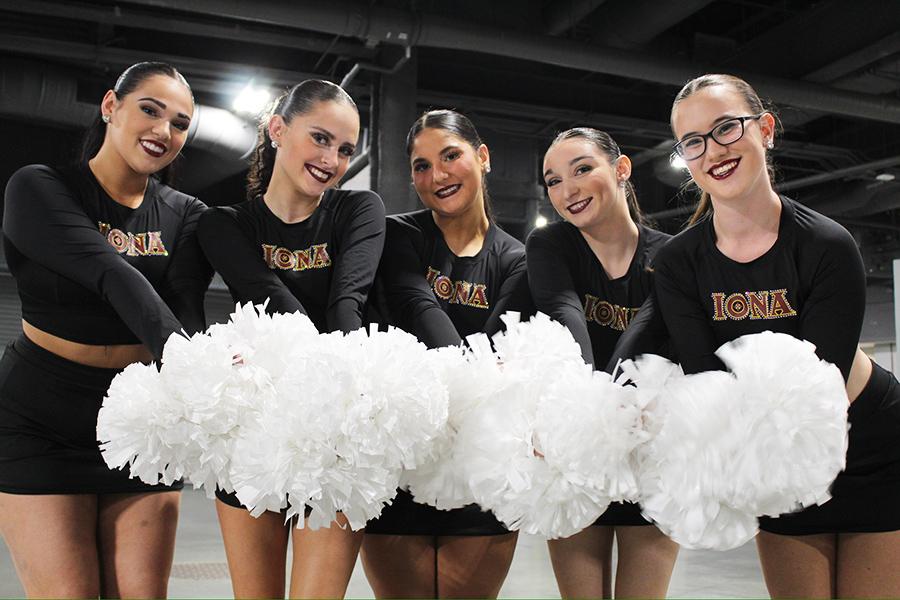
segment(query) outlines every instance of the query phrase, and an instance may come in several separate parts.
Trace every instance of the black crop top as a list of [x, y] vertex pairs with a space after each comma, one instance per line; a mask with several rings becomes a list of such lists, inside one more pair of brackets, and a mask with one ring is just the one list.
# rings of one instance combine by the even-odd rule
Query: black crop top
[[819, 357], [838, 366], [846, 381], [857, 348], [865, 310], [865, 275], [863, 261], [854, 239], [843, 227], [824, 216], [783, 196], [777, 241], [766, 253], [749, 263], [734, 262], [718, 250], [712, 220], [708, 218], [679, 234], [658, 252], [655, 261], [655, 289], [660, 309], [686, 374], [724, 368], [713, 352], [722, 344], [746, 334], [770, 330], [789, 334], [814, 344]]
[[290, 313], [300, 311], [307, 315], [320, 331], [350, 331], [361, 327], [364, 305], [373, 282], [384, 244], [385, 214], [384, 206], [379, 196], [371, 191], [331, 190], [326, 191], [313, 214], [301, 222], [286, 224], [274, 215], [261, 198], [246, 201], [230, 207], [213, 207], [202, 216], [199, 227], [200, 242], [212, 265], [222, 276], [236, 302], [258, 304], [268, 299], [267, 311], [271, 313]]
[[515, 310], [527, 317], [534, 311], [528, 291], [524, 245], [491, 222], [480, 252], [470, 257], [458, 257], [448, 248], [441, 231], [434, 222], [431, 211], [427, 209], [388, 217], [385, 250], [380, 270], [386, 304], [393, 323], [413, 334], [429, 347], [456, 346], [468, 335], [479, 332], [492, 335], [502, 329], [501, 315], [508, 310]]
[[529, 285], [537, 309], [547, 314], [567, 327], [581, 347], [584, 361], [600, 369], [606, 366], [620, 337], [650, 295], [652, 287], [651, 263], [656, 252], [671, 236], [640, 225], [638, 244], [627, 271], [622, 277], [610, 279], [599, 261], [577, 228], [566, 222], [558, 222], [533, 231], [527, 240], [526, 247]]
[[196, 222], [206, 207], [201, 201], [181, 193], [150, 178], [140, 207], [131, 210], [108, 197], [87, 166], [56, 170], [43, 165], [29, 165], [15, 172], [6, 186], [3, 227], [6, 256], [10, 271], [17, 280], [23, 319], [41, 330], [78, 343], [106, 345], [143, 343], [158, 361], [167, 336], [184, 328], [190, 333], [204, 330], [203, 296], [213, 273], [196, 242]]

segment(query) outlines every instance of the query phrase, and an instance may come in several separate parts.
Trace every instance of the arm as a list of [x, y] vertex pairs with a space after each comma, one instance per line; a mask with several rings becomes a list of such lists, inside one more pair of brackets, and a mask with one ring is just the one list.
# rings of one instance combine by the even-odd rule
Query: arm
[[6, 187], [3, 227], [5, 236], [23, 255], [49, 269], [85, 287], [111, 305], [122, 320], [158, 361], [161, 357], [163, 346], [171, 333], [181, 331], [181, 324], [147, 279], [112, 248], [93, 221], [87, 215], [72, 190], [47, 167], [31, 166], [19, 170], [10, 179]]
[[384, 206], [380, 198], [375, 193], [367, 193], [351, 207], [351, 213], [342, 228], [338, 256], [334, 257], [334, 270], [329, 297], [326, 319], [329, 330], [339, 330], [346, 332], [358, 329], [362, 324], [363, 311], [383, 250], [385, 234], [385, 215]]
[[841, 371], [846, 381], [849, 377], [851, 366], [857, 349], [865, 311], [866, 282], [864, 265], [858, 248], [850, 233], [834, 223], [835, 231], [828, 231], [827, 239], [823, 240], [826, 245], [813, 272], [809, 295], [804, 302], [800, 313], [799, 337], [813, 343], [816, 347], [816, 353], [820, 358], [836, 365]]
[[526, 248], [528, 284], [537, 309], [563, 324], [570, 332], [581, 348], [583, 358], [587, 364], [593, 365], [593, 350], [582, 305], [575, 288], [574, 282], [566, 260], [561, 254], [558, 247], [539, 233], [533, 233], [527, 240]]
[[608, 373], [612, 373], [619, 361], [634, 358], [643, 354], [655, 354], [664, 356], [678, 362], [669, 348], [671, 342], [661, 313], [657, 306], [655, 296], [651, 293], [644, 302], [617, 342], [612, 354], [604, 369]]
[[531, 303], [528, 282], [526, 259], [524, 252], [514, 255], [506, 271], [507, 274], [502, 284], [498, 295], [494, 300], [490, 314], [483, 328], [483, 332], [490, 336], [506, 328], [500, 318], [506, 311], [516, 311], [522, 313], [522, 317], [527, 317], [527, 309]]
[[385, 291], [388, 303], [394, 313], [406, 326], [407, 330], [430, 348], [460, 345], [462, 339], [451, 320], [441, 307], [426, 279], [425, 268], [406, 227], [389, 218], [387, 222], [382, 268]]
[[165, 275], [165, 291], [162, 295], [186, 330], [190, 334], [205, 330], [204, 296], [212, 277], [212, 269], [203, 253], [198, 240], [197, 231], [198, 222], [206, 207], [201, 201], [192, 198], [189, 202], [179, 234], [175, 244], [172, 258]]
[[204, 212], [199, 221], [198, 230], [199, 244], [212, 266], [222, 277], [239, 302], [246, 303], [261, 304], [268, 298], [267, 312], [271, 314], [280, 313], [306, 312], [299, 301], [270, 268], [265, 264], [260, 246], [249, 239], [239, 226], [236, 220], [223, 209], [213, 208]]
[[669, 248], [664, 248], [656, 255], [654, 273], [654, 291], [655, 301], [661, 313], [675, 351], [686, 374], [712, 370], [724, 370], [724, 365], [714, 354], [718, 346], [707, 316], [703, 311], [700, 299], [696, 297], [695, 286], [696, 276], [692, 266], [685, 260], [678, 257], [670, 257]]

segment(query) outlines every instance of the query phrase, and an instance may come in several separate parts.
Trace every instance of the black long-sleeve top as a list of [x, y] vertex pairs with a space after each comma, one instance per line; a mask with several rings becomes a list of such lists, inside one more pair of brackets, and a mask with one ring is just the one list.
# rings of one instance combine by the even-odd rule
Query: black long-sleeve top
[[206, 212], [200, 222], [198, 235], [203, 249], [215, 269], [221, 274], [236, 302], [260, 304], [268, 299], [267, 311], [271, 313], [289, 313], [300, 311], [308, 316], [320, 331], [350, 331], [361, 327], [363, 309], [376, 272], [384, 243], [385, 211], [380, 197], [373, 192], [336, 190], [327, 190], [312, 215], [300, 222], [287, 224], [275, 216], [260, 197], [228, 207], [214, 207]]
[[7, 183], [3, 216], [4, 245], [9, 269], [17, 281], [24, 320], [45, 332], [79, 343], [105, 345], [143, 343], [157, 360], [161, 358], [163, 345], [171, 333], [185, 330], [190, 333], [206, 329], [202, 298], [213, 274], [196, 241], [196, 223], [206, 207], [200, 200], [181, 193], [150, 178], [141, 205], [133, 210], [108, 197], [87, 166], [57, 170], [43, 165], [29, 165], [18, 170]]
[[852, 236], [840, 224], [783, 196], [777, 241], [766, 253], [747, 264], [731, 260], [717, 249], [712, 219], [705, 219], [675, 237], [659, 251], [655, 260], [655, 289], [660, 309], [686, 373], [722, 369], [723, 365], [713, 353], [720, 345], [743, 335], [768, 330], [785, 333], [814, 343], [818, 357], [837, 365], [847, 380], [857, 347], [865, 310], [865, 273], [860, 253]]
[[558, 222], [533, 231], [527, 240], [526, 249], [529, 285], [537, 309], [547, 314], [567, 327], [581, 347], [584, 361], [598, 368], [604, 368], [623, 332], [650, 296], [652, 288], [651, 263], [656, 252], [671, 236], [640, 225], [638, 244], [627, 271], [622, 277], [610, 279], [599, 261], [577, 228], [566, 222]]
[[527, 317], [534, 309], [528, 292], [524, 245], [491, 222], [480, 251], [472, 257], [458, 257], [448, 248], [441, 231], [434, 222], [431, 211], [427, 209], [388, 217], [385, 250], [380, 269], [380, 276], [384, 291], [384, 298], [392, 323], [411, 333], [429, 347], [458, 346], [466, 336], [480, 332], [492, 335], [504, 328], [499, 316], [509, 310], [515, 310]]

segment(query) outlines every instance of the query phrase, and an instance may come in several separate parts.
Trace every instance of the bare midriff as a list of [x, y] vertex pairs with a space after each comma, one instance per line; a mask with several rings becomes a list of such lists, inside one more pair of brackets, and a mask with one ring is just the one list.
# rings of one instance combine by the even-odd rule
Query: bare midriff
[[97, 345], [85, 344], [68, 340], [46, 332], [37, 328], [23, 320], [22, 325], [25, 336], [34, 343], [49, 352], [76, 363], [93, 367], [119, 369], [136, 362], [149, 363], [154, 359], [148, 349], [143, 344]]

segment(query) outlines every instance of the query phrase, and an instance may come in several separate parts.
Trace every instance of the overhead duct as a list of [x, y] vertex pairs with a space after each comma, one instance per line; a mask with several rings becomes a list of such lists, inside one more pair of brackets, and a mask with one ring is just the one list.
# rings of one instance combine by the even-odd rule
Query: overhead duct
[[679, 0], [675, 2], [660, 2], [656, 0], [621, 0], [614, 3], [606, 3], [596, 21], [599, 25], [591, 31], [594, 39], [602, 40], [609, 46], [630, 49], [637, 48], [649, 42], [662, 33], [712, 2], [712, 0]]
[[[298, 0], [288, 3], [265, 0], [249, 3], [238, 0], [130, 0], [136, 4], [279, 25], [361, 39], [366, 41], [471, 51], [602, 73], [678, 86], [697, 75], [722, 68], [695, 64], [670, 58], [616, 48], [592, 46], [564, 39], [495, 28], [471, 22], [348, 1], [328, 4], [310, 0]], [[775, 101], [803, 108], [867, 119], [900, 124], [900, 100], [841, 90], [811, 82], [798, 82], [756, 74], [743, 74], [764, 94]]]

